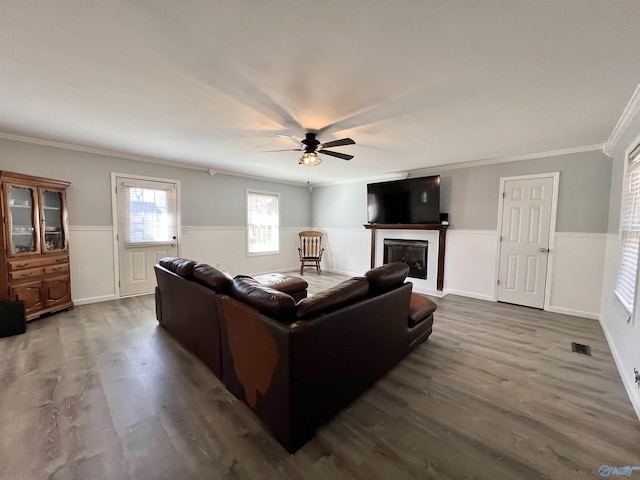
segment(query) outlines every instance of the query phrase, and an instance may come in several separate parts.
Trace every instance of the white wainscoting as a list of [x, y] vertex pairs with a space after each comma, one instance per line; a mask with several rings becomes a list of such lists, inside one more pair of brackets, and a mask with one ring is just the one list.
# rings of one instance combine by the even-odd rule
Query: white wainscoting
[[452, 229], [447, 231], [447, 242], [446, 249], [444, 286], [447, 293], [485, 300], [493, 301], [496, 288], [496, 272], [498, 245], [498, 231], [480, 230], [460, 230]]
[[607, 238], [606, 233], [582, 233], [560, 232], [555, 234], [555, 240], [551, 256], [552, 282], [550, 290], [549, 311], [588, 318], [598, 320], [600, 311]]
[[299, 243], [298, 232], [310, 228], [306, 227], [280, 227], [280, 250], [279, 254], [257, 255], [247, 256], [246, 245], [246, 228], [225, 226], [215, 227], [182, 227], [181, 235], [180, 256], [196, 260], [202, 263], [206, 263], [235, 275], [240, 274], [254, 275], [277, 272], [294, 271], [299, 269], [298, 247]]
[[360, 276], [370, 268], [370, 232], [363, 228], [318, 228], [314, 227], [314, 229], [324, 232], [323, 244], [325, 249], [322, 262], [322, 268], [328, 271], [345, 275], [354, 276]]
[[[549, 307], [550, 311], [595, 319], [599, 318], [605, 255], [607, 243], [607, 234], [561, 233], [555, 234], [555, 243], [551, 258], [552, 279]], [[309, 227], [289, 227], [281, 229], [280, 254], [248, 257], [246, 251], [246, 228], [224, 226], [219, 227], [184, 227], [181, 234], [180, 255], [224, 269], [234, 275], [242, 273], [252, 275], [273, 272], [296, 271], [299, 267], [297, 252], [298, 244], [297, 233]], [[498, 236], [496, 231], [467, 230], [451, 229], [447, 234], [444, 292], [491, 301], [495, 293], [495, 274]], [[72, 226], [70, 230], [70, 258], [73, 301], [78, 305], [116, 299], [112, 227], [92, 227]], [[370, 231], [358, 228], [317, 228], [325, 233], [325, 252], [322, 265], [325, 270], [348, 275], [361, 275], [370, 268]], [[439, 294], [427, 290], [423, 293]]]
[[640, 370], [640, 350], [638, 346], [640, 342], [640, 318], [636, 317], [635, 321], [629, 319], [629, 316], [615, 295], [614, 291], [619, 267], [620, 239], [617, 234], [609, 234], [607, 237], [606, 258], [604, 274], [600, 322], [606, 337], [619, 372], [633, 406], [640, 420], [640, 391], [635, 383], [634, 367]]
[[69, 231], [71, 286], [73, 303], [80, 305], [116, 299], [115, 282], [113, 240], [113, 229], [109, 226], [70, 226]]
[[[599, 318], [602, 283], [606, 245], [606, 233], [579, 233], [561, 232], [555, 234], [553, 250], [550, 258], [551, 278], [549, 311], [594, 319]], [[496, 272], [499, 237], [497, 231], [485, 230], [467, 230], [449, 229], [447, 235], [444, 287], [444, 292], [491, 301], [495, 299], [496, 285]], [[322, 266], [327, 270], [348, 275], [361, 275], [370, 268], [370, 232], [362, 228], [329, 228], [315, 227], [325, 233], [325, 255]], [[430, 295], [435, 292], [424, 291]]]
[[[221, 226], [223, 227], [184, 227], [181, 234], [180, 255], [204, 263], [216, 265], [234, 275], [239, 274], [255, 275], [263, 273], [294, 271], [299, 269], [298, 250], [298, 232], [310, 228], [306, 227], [285, 227], [280, 229], [280, 254], [247, 256], [246, 251], [246, 227]], [[112, 227], [72, 226], [70, 230], [70, 261], [73, 302], [77, 305], [81, 305], [116, 299], [113, 231]]]

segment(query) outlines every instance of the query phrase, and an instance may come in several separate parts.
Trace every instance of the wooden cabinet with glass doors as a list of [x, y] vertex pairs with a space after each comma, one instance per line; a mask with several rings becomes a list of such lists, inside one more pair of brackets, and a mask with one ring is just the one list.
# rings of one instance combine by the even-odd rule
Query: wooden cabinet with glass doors
[[28, 321], [43, 314], [73, 307], [71, 299], [66, 193], [69, 182], [49, 179], [4, 171], [0, 171], [1, 191], [2, 225], [0, 271], [0, 301], [24, 301]]

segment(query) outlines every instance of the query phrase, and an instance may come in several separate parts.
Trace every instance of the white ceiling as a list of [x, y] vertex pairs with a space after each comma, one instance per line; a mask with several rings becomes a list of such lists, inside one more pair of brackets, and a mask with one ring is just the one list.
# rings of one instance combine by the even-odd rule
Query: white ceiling
[[[309, 170], [312, 183], [345, 180], [475, 160], [519, 155], [605, 143], [640, 80], [640, 1], [558, 0], [423, 0], [267, 0], [16, 1], [0, 0], [0, 132], [204, 166], [214, 169], [305, 183]], [[312, 169], [297, 165], [298, 152], [260, 153], [260, 150], [296, 147], [275, 136], [281, 132], [302, 138], [306, 129], [322, 129], [321, 142], [351, 136], [358, 145], [334, 149], [356, 155], [350, 162], [325, 156], [323, 164]]]

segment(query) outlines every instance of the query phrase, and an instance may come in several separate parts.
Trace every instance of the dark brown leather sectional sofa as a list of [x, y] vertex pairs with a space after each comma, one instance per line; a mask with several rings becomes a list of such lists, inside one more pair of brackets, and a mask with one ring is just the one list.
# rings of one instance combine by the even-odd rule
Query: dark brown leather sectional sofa
[[435, 305], [424, 297], [412, 296], [412, 283], [404, 283], [409, 268], [401, 263], [388, 264], [371, 270], [362, 277], [354, 277], [328, 290], [306, 298], [306, 281], [280, 274], [253, 278], [245, 276], [231, 277], [215, 268], [184, 259], [166, 258], [155, 267], [157, 280], [156, 307], [158, 320], [173, 336], [207, 365], [233, 395], [245, 402], [272, 432], [275, 438], [292, 454], [314, 435], [316, 429], [371, 385], [431, 334]]

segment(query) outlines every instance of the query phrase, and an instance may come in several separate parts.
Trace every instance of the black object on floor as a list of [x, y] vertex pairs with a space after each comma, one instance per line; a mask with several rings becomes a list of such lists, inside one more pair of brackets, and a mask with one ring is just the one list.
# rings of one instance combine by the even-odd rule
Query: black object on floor
[[23, 302], [0, 302], [0, 337], [4, 337], [26, 333], [26, 314], [24, 304]]
[[586, 355], [591, 356], [591, 353], [590, 346], [576, 343], [572, 341], [571, 347], [573, 352], [574, 352]]

